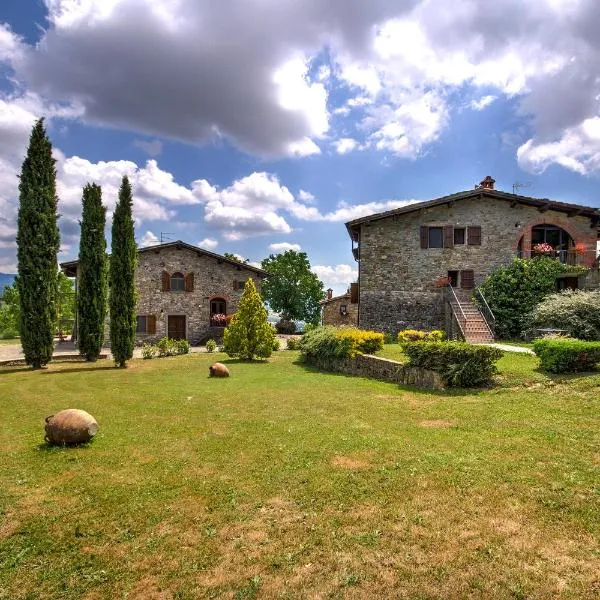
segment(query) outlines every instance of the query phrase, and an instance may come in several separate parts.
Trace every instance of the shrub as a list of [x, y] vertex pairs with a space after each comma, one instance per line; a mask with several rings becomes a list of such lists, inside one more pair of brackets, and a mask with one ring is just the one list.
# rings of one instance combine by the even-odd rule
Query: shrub
[[535, 353], [540, 359], [540, 365], [543, 370], [555, 373], [570, 373], [593, 370], [600, 361], [600, 342], [590, 342], [578, 340], [566, 339], [544, 339], [535, 340], [533, 347]]
[[280, 348], [280, 340], [276, 338], [274, 338], [273, 341], [273, 348], [272, 346], [273, 351], [278, 351]]
[[390, 332], [384, 332], [384, 344], [395, 344], [397, 341], [396, 337]]
[[446, 385], [462, 387], [475, 387], [489, 383], [493, 374], [497, 372], [495, 362], [504, 355], [500, 349], [484, 346], [477, 346], [462, 342], [429, 342], [407, 342], [403, 344], [403, 350], [409, 359], [409, 365], [428, 369], [438, 372]]
[[287, 349], [290, 350], [296, 350], [298, 349], [299, 339], [295, 338], [288, 338], [287, 341]]
[[398, 341], [401, 345], [407, 342], [436, 342], [443, 341], [445, 334], [442, 330], [434, 330], [429, 332], [418, 330], [409, 329], [398, 332]]
[[158, 357], [163, 357], [172, 356], [178, 353], [177, 342], [176, 340], [167, 337], [163, 337], [156, 343], [156, 347], [158, 352]]
[[144, 359], [150, 359], [154, 358], [157, 354], [158, 350], [156, 346], [146, 343], [144, 343], [141, 351], [143, 360]]
[[567, 290], [561, 293], [552, 294], [543, 299], [534, 309], [531, 314], [530, 323], [530, 328], [553, 328], [565, 330], [570, 336], [589, 341], [600, 340], [600, 291]]
[[207, 352], [211, 353], [215, 351], [217, 347], [217, 344], [215, 340], [211, 338], [206, 343], [206, 348]]
[[296, 325], [294, 321], [282, 319], [275, 324], [276, 330], [278, 334], [294, 334], [296, 331]]
[[383, 341], [384, 335], [380, 333], [358, 329], [353, 327], [345, 327], [337, 328], [330, 325], [313, 329], [303, 335], [297, 345], [303, 355], [318, 358], [333, 358], [352, 357], [359, 353], [371, 354], [383, 348]]
[[512, 263], [493, 272], [481, 285], [481, 289], [496, 319], [495, 324], [496, 333], [500, 338], [518, 338], [528, 326], [527, 317], [537, 304], [546, 296], [556, 290], [556, 277], [566, 271], [580, 273], [586, 272], [585, 268], [566, 265], [557, 260], [541, 256], [530, 259], [521, 259], [515, 258]]
[[187, 339], [180, 339], [175, 342], [175, 347], [178, 355], [179, 354], [188, 354], [190, 351], [190, 344]]

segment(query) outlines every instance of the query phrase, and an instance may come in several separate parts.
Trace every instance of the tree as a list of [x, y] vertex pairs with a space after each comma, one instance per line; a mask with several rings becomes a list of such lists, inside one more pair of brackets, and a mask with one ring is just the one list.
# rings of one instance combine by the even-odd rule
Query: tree
[[238, 255], [237, 255], [233, 253], [225, 252], [223, 256], [229, 259], [243, 264], [247, 264], [249, 262], [248, 259], [244, 259]]
[[20, 173], [18, 227], [17, 237], [18, 277], [16, 281], [20, 302], [20, 324], [21, 340], [26, 362], [34, 368], [39, 368], [47, 364], [52, 358], [57, 314], [56, 306], [58, 293], [57, 276], [58, 271], [57, 256], [60, 242], [58, 226], [55, 161], [52, 156], [52, 146], [46, 134], [42, 118], [33, 127], [26, 156]]
[[271, 310], [281, 313], [282, 321], [302, 320], [315, 325], [319, 324], [321, 312], [320, 302], [324, 295], [322, 282], [318, 278], [310, 269], [310, 263], [306, 253], [288, 250], [282, 254], [272, 255], [262, 261], [261, 267], [271, 275], [262, 284], [263, 295]]
[[110, 332], [111, 350], [117, 367], [126, 367], [126, 361], [132, 357], [135, 342], [136, 320], [136, 294], [134, 278], [137, 256], [137, 251], [135, 240], [134, 223], [132, 217], [132, 192], [128, 178], [124, 175], [119, 192], [119, 197], [113, 217], [109, 280], [110, 284]]
[[13, 338], [19, 336], [20, 320], [20, 305], [16, 282], [12, 285], [4, 287], [3, 294], [0, 298], [0, 338]]
[[77, 305], [78, 319], [78, 340], [80, 353], [89, 361], [95, 361], [99, 356], [104, 337], [104, 323], [106, 312], [107, 290], [107, 276], [106, 243], [104, 234], [106, 210], [102, 203], [102, 195], [101, 188], [95, 184], [89, 184], [84, 187], [82, 202], [83, 206], [79, 255], [79, 265], [80, 273]]
[[585, 268], [566, 265], [555, 259], [544, 257], [536, 257], [528, 259], [521, 259], [515, 258], [511, 264], [496, 270], [488, 277], [480, 287], [496, 319], [495, 326], [497, 336], [501, 338], [512, 338], [519, 337], [528, 326], [528, 315], [543, 298], [556, 290], [556, 280], [559, 274], [569, 271], [586, 272]]
[[238, 308], [229, 325], [225, 330], [223, 339], [225, 352], [230, 356], [248, 360], [256, 358], [267, 358], [271, 355], [275, 338], [273, 330], [267, 319], [267, 311], [252, 279], [248, 278]]

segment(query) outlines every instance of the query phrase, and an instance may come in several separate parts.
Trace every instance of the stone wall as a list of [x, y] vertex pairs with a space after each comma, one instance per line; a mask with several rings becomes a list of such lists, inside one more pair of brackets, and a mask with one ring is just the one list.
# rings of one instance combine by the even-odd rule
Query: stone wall
[[316, 359], [312, 357], [306, 357], [306, 362], [320, 369], [331, 372], [367, 377], [373, 379], [399, 384], [408, 385], [426, 389], [444, 390], [443, 382], [438, 373], [430, 370], [414, 367], [409, 367], [399, 362], [370, 355], [359, 355], [355, 358], [323, 359]]
[[[563, 228], [579, 243], [592, 251], [588, 256], [592, 256], [596, 246], [596, 230], [590, 227], [590, 218], [563, 214], [552, 210], [541, 212], [536, 208], [484, 196], [480, 198], [466, 199], [362, 224], [360, 234], [360, 261], [359, 265], [360, 299], [359, 327], [395, 333], [404, 328], [436, 329], [445, 327], [441, 291], [435, 287], [435, 281], [453, 270], [459, 271], [469, 269], [474, 271], [475, 285], [479, 285], [492, 271], [509, 263], [516, 256], [519, 240], [522, 236], [527, 248], [532, 225], [552, 224]], [[481, 245], [462, 245], [451, 248], [436, 248], [420, 249], [420, 228], [424, 226], [452, 225], [456, 227], [481, 226]]]
[[[349, 294], [330, 299], [323, 302], [323, 306], [322, 321], [323, 325], [329, 325], [340, 326], [344, 325], [351, 326], [358, 326], [358, 303], [351, 303]], [[346, 315], [340, 312], [342, 306], [346, 306]]]

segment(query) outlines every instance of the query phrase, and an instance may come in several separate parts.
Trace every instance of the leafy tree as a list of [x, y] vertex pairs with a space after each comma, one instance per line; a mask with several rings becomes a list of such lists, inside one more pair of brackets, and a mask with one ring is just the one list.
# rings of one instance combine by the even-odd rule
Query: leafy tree
[[110, 286], [109, 302], [110, 308], [110, 330], [111, 350], [117, 367], [126, 367], [126, 361], [132, 357], [135, 341], [136, 319], [136, 294], [134, 278], [137, 258], [137, 250], [135, 242], [134, 222], [132, 216], [132, 192], [128, 178], [124, 175], [119, 192], [119, 197], [113, 217], [112, 230], [112, 243], [109, 278]]
[[252, 279], [248, 278], [238, 308], [229, 325], [225, 330], [223, 339], [225, 352], [230, 356], [248, 360], [256, 358], [267, 358], [271, 355], [275, 338], [272, 327], [267, 321], [267, 311]]
[[60, 242], [57, 221], [56, 171], [51, 142], [47, 137], [42, 118], [33, 127], [26, 156], [21, 169], [19, 188], [19, 205], [17, 238], [18, 276], [16, 281], [20, 302], [20, 322], [21, 342], [27, 364], [39, 368], [47, 364], [52, 358], [57, 313], [58, 279], [57, 254]]
[[78, 300], [77, 304], [78, 316], [78, 340], [80, 352], [88, 361], [95, 361], [99, 356], [104, 337], [104, 323], [106, 312], [107, 290], [107, 272], [106, 243], [104, 234], [106, 210], [102, 203], [102, 195], [101, 188], [95, 184], [89, 184], [84, 187], [82, 202], [83, 206], [79, 255], [79, 265], [80, 271]]
[[16, 282], [11, 285], [4, 288], [3, 294], [0, 298], [0, 338], [13, 338], [19, 336], [20, 318], [20, 307], [18, 290], [17, 290]]
[[496, 319], [496, 333], [499, 337], [512, 338], [520, 336], [528, 325], [528, 315], [543, 298], [556, 290], [556, 279], [561, 273], [574, 271], [585, 272], [584, 268], [565, 265], [557, 260], [545, 257], [537, 257], [528, 259], [515, 258], [512, 263], [493, 272], [480, 287]]
[[244, 264], [246, 264], [250, 261], [247, 259], [243, 259], [237, 255], [232, 253], [226, 252], [225, 252], [223, 256], [229, 259]]
[[322, 282], [318, 278], [310, 269], [310, 263], [306, 253], [288, 250], [282, 254], [272, 255], [262, 261], [261, 267], [271, 275], [262, 284], [263, 295], [272, 310], [281, 314], [282, 321], [301, 320], [316, 325], [320, 323], [321, 307], [320, 303], [324, 295]]

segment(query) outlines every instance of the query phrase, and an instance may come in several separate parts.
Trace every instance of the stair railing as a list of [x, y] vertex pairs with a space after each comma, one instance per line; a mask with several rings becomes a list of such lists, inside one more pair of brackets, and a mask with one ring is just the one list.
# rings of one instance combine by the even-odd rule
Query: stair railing
[[480, 311], [493, 337], [495, 337], [495, 325], [496, 319], [482, 291], [479, 287], [475, 287], [475, 295], [478, 301]]
[[451, 284], [448, 284], [446, 288], [450, 290], [449, 297], [445, 299], [449, 304], [453, 315], [458, 325], [463, 338], [466, 339], [466, 335], [458, 315], [454, 307], [453, 300], [458, 307], [462, 316], [463, 321], [466, 325], [467, 320], [466, 316], [462, 308], [462, 306]]

